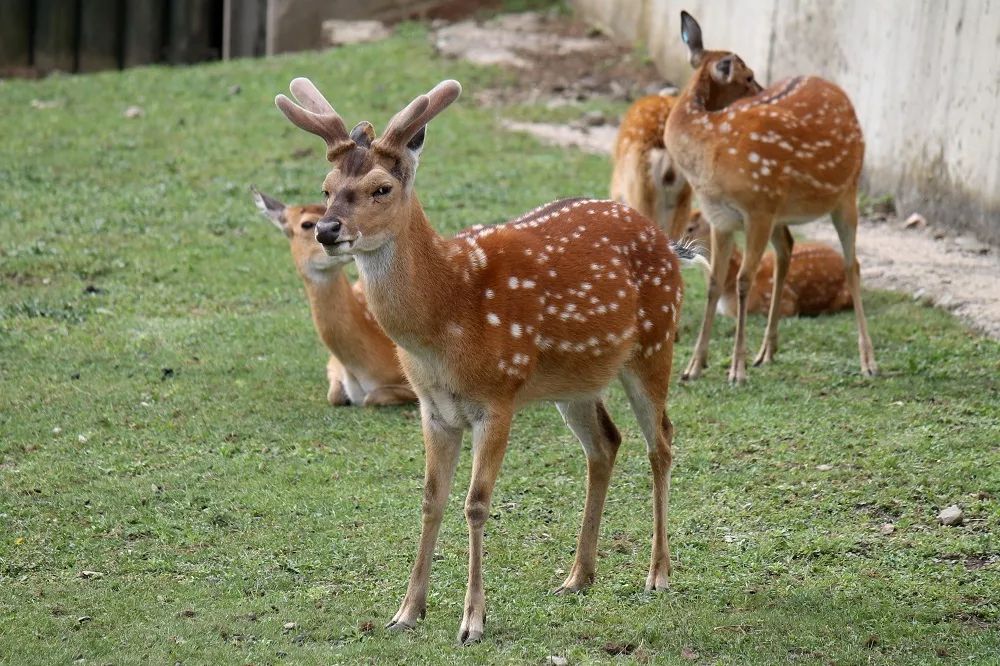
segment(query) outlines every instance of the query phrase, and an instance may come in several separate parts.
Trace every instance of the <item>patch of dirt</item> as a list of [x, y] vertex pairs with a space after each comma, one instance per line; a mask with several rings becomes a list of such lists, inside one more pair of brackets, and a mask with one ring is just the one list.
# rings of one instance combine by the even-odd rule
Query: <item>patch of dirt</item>
[[[884, 221], [862, 219], [857, 238], [857, 251], [864, 287], [885, 289], [909, 294], [916, 300], [948, 310], [976, 329], [995, 339], [1000, 339], [1000, 253], [997, 248], [982, 243], [970, 236], [953, 234], [933, 227], [906, 229], [898, 219], [891, 217]], [[809, 237], [839, 247], [839, 241], [831, 223], [825, 219], [798, 227]]]
[[582, 22], [556, 12], [528, 12], [502, 15], [483, 22], [471, 20], [455, 23], [433, 22], [431, 39], [437, 51], [446, 57], [459, 58], [482, 64], [494, 64], [509, 68], [514, 81], [499, 88], [473, 92], [474, 99], [481, 105], [494, 106], [519, 103], [557, 105], [599, 98], [629, 101], [637, 97], [655, 92], [668, 85], [649, 60], [631, 48], [616, 44]]
[[615, 140], [617, 132], [617, 127], [612, 125], [603, 125], [591, 127], [576, 127], [572, 125], [552, 123], [539, 123], [502, 120], [501, 123], [504, 128], [511, 131], [528, 133], [544, 143], [561, 146], [576, 148], [592, 154], [609, 154]]
[[[434, 23], [431, 37], [438, 51], [446, 56], [508, 67], [514, 82], [497, 89], [473, 92], [474, 100], [480, 105], [493, 107], [520, 103], [539, 104], [554, 108], [592, 99], [627, 101], [670, 87], [649, 61], [630, 48], [616, 44], [583, 23], [558, 13], [503, 14], [485, 22]], [[865, 286], [910, 294], [915, 300], [946, 309], [976, 329], [1000, 340], [1000, 250], [966, 235], [956, 235], [933, 226], [906, 226], [894, 217], [862, 220], [858, 235], [858, 254]], [[545, 143], [574, 148], [597, 154], [610, 154], [618, 129], [615, 121], [590, 122], [583, 120], [567, 124], [523, 122], [506, 119], [501, 121], [508, 130], [529, 133]], [[806, 235], [839, 248], [839, 241], [828, 218], [797, 227]]]

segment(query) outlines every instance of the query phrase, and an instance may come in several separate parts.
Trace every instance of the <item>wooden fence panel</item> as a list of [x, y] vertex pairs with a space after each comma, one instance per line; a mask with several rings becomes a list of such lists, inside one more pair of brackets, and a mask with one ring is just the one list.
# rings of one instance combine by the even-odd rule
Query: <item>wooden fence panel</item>
[[31, 63], [31, 0], [2, 0], [0, 4], [0, 70], [23, 68], [29, 67]]
[[66, 72], [76, 71], [77, 31], [77, 2], [73, 0], [36, 0], [35, 6], [34, 45], [34, 65], [43, 72], [58, 70]]
[[80, 0], [79, 43], [77, 64], [79, 72], [88, 72], [118, 68], [121, 51], [121, 43], [123, 8], [120, 0]]
[[166, 33], [166, 18], [167, 6], [164, 0], [128, 0], [125, 6], [122, 67], [130, 67], [161, 62], [165, 58], [164, 45], [164, 37]]

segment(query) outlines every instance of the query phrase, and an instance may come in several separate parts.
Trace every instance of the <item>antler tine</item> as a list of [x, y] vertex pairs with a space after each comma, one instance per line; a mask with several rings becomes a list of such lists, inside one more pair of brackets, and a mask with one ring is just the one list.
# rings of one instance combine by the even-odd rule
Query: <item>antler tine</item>
[[427, 93], [416, 98], [390, 120], [382, 139], [386, 143], [398, 145], [407, 143], [420, 128], [424, 126], [432, 119], [458, 98], [462, 89], [460, 83], [454, 80], [444, 80]]
[[291, 92], [301, 104], [297, 104], [283, 94], [276, 95], [275, 104], [290, 121], [299, 128], [321, 137], [327, 144], [327, 159], [331, 162], [346, 149], [354, 145], [350, 138], [343, 120], [310, 80], [303, 78], [295, 78], [290, 85]]
[[304, 108], [315, 113], [322, 114], [332, 114], [337, 115], [333, 107], [313, 84], [310, 79], [302, 77], [297, 77], [290, 82], [290, 89], [295, 98]]

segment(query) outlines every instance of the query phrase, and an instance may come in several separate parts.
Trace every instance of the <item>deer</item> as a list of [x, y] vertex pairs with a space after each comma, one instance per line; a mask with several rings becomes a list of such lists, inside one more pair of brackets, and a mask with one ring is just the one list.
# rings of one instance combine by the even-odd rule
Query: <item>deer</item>
[[[796, 242], [793, 247], [785, 283], [781, 295], [780, 312], [782, 317], [803, 316], [816, 316], [841, 311], [853, 307], [842, 256], [827, 244], [815, 242]], [[747, 310], [748, 314], [763, 314], [768, 312], [771, 303], [774, 275], [774, 253], [767, 253], [762, 258], [749, 290]], [[716, 310], [717, 314], [736, 318], [738, 301], [737, 278], [743, 255], [734, 247], [730, 256], [729, 265]], [[703, 241], [710, 236], [710, 226], [699, 211], [693, 211], [683, 237], [691, 241]]]
[[400, 405], [415, 402], [417, 397], [408, 384], [397, 360], [395, 346], [378, 325], [367, 307], [363, 287], [360, 281], [352, 286], [342, 269], [353, 260], [349, 257], [329, 256], [315, 238], [315, 225], [325, 212], [326, 206], [316, 205], [287, 205], [251, 187], [256, 206], [288, 239], [293, 261], [305, 287], [315, 329], [331, 354], [325, 368], [329, 384], [327, 399], [332, 406], [362, 405], [367, 406]]
[[709, 337], [733, 246], [733, 231], [744, 229], [746, 244], [737, 279], [738, 300], [736, 333], [728, 380], [736, 385], [746, 381], [746, 313], [751, 284], [769, 239], [775, 250], [774, 280], [764, 340], [753, 365], [771, 363], [777, 350], [781, 299], [794, 244], [788, 225], [802, 223], [829, 214], [841, 242], [848, 288], [855, 313], [862, 375], [874, 376], [878, 371], [864, 313], [860, 287], [860, 272], [855, 250], [858, 212], [856, 199], [864, 152], [863, 133], [848, 95], [835, 84], [815, 76], [799, 76], [779, 82], [750, 97], [740, 100], [740, 92], [754, 80], [754, 73], [736, 53], [704, 50], [700, 25], [685, 11], [681, 11], [681, 33], [694, 73], [667, 120], [664, 141], [672, 160], [691, 185], [711, 226], [711, 265], [707, 301], [692, 358], [682, 376], [684, 380], [696, 379], [707, 365]]
[[645, 96], [637, 100], [628, 108], [619, 127], [613, 157], [613, 170], [610, 189], [610, 197], [628, 205], [653, 221], [674, 241], [680, 238], [691, 211], [692, 190], [689, 184], [677, 173], [665, 148], [663, 139], [666, 120], [677, 101], [677, 96], [658, 94]]
[[414, 190], [414, 179], [429, 122], [460, 97], [461, 85], [446, 79], [396, 113], [378, 138], [371, 122], [361, 121], [349, 133], [343, 120], [310, 80], [298, 77], [289, 84], [293, 99], [278, 94], [275, 103], [292, 124], [325, 140], [331, 169], [322, 184], [327, 208], [316, 224], [316, 238], [330, 256], [353, 256], [365, 285], [369, 308], [397, 347], [402, 368], [419, 399], [425, 461], [421, 534], [405, 595], [387, 627], [394, 632], [414, 628], [426, 610], [430, 570], [439, 529], [466, 429], [472, 432], [472, 472], [464, 507], [469, 536], [468, 582], [457, 641], [464, 646], [482, 639], [486, 614], [483, 568], [484, 530], [515, 412], [528, 402], [552, 401], [584, 450], [587, 461], [586, 497], [573, 566], [556, 594], [576, 593], [588, 588], [595, 580], [598, 533], [610, 477], [622, 437], [602, 402], [602, 393], [615, 377], [620, 379], [644, 437], [653, 478], [653, 535], [646, 590], [666, 589], [670, 570], [667, 517], [673, 427], [665, 408], [671, 371], [673, 338], [683, 298], [680, 262], [697, 262], [700, 255], [672, 243], [650, 220], [618, 202], [576, 198], [547, 203], [505, 224], [473, 226], [448, 239], [439, 235], [431, 225]]

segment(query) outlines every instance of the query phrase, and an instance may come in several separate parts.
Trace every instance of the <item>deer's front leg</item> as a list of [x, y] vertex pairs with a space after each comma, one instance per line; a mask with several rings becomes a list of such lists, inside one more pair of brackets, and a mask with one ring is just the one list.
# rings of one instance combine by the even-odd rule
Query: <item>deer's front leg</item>
[[434, 418], [429, 408], [421, 401], [422, 424], [425, 447], [425, 480], [422, 505], [422, 526], [419, 547], [412, 569], [406, 594], [399, 609], [387, 626], [390, 630], [404, 630], [413, 628], [418, 620], [425, 615], [428, 585], [433, 553], [448, 496], [451, 486], [461, 447], [462, 430], [450, 427]]
[[485, 598], [482, 571], [483, 536], [493, 490], [498, 476], [507, 445], [512, 415], [512, 408], [505, 406], [498, 409], [490, 409], [473, 426], [473, 463], [471, 480], [465, 506], [465, 510], [469, 531], [469, 560], [468, 583], [463, 618], [458, 636], [458, 643], [463, 646], [476, 642], [482, 638], [485, 622]]
[[729, 258], [732, 251], [733, 241], [732, 232], [721, 232], [711, 226], [711, 268], [707, 286], [708, 290], [705, 309], [699, 334], [695, 346], [693, 355], [687, 368], [681, 376], [682, 380], [689, 380], [698, 378], [708, 362], [708, 349], [711, 332], [718, 302], [724, 290], [729, 267]]

